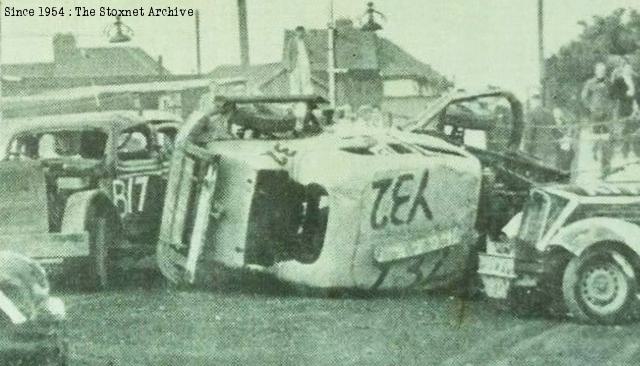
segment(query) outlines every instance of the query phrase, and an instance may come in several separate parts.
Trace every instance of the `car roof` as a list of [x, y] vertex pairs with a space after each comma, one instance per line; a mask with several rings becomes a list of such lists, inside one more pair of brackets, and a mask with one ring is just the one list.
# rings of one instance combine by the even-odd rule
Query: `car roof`
[[33, 131], [53, 129], [65, 129], [76, 130], [85, 128], [120, 131], [156, 120], [165, 121], [180, 121], [173, 113], [161, 111], [143, 111], [141, 116], [139, 111], [125, 110], [117, 110], [115, 111], [108, 111], [53, 115], [36, 116], [2, 120], [0, 123], [3, 131], [0, 135], [0, 158], [2, 158], [12, 138], [17, 134]]
[[175, 116], [170, 113], [147, 113], [142, 115], [137, 111], [121, 110], [123, 111], [111, 111], [68, 114], [38, 116], [9, 119], [2, 121], [3, 135], [8, 136], [12, 136], [17, 133], [38, 130], [65, 128], [73, 129], [86, 128], [109, 129], [122, 130], [149, 122], [151, 120], [175, 120]]

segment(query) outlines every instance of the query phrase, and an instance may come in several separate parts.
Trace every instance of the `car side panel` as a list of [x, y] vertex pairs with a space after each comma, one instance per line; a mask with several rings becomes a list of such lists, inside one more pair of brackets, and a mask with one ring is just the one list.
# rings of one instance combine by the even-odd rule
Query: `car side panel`
[[48, 209], [44, 170], [38, 162], [24, 161], [6, 161], [0, 163], [0, 234], [7, 234], [31, 232], [44, 233], [49, 232], [48, 215]]

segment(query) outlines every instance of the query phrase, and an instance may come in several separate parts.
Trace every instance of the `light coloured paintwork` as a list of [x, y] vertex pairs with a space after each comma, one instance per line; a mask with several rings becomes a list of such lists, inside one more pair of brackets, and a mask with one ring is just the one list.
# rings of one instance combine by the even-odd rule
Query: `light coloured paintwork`
[[34, 258], [42, 259], [51, 258], [78, 257], [89, 255], [89, 239], [84, 227], [85, 217], [82, 213], [82, 199], [78, 199], [81, 194], [72, 195], [65, 211], [65, 223], [62, 233], [49, 233], [47, 212], [48, 208], [45, 183], [44, 169], [39, 163], [31, 161], [18, 162], [14, 161], [0, 162], [0, 173], [10, 184], [2, 189], [4, 198], [0, 203], [0, 216], [2, 225], [0, 229], [0, 250], [7, 250], [19, 253]]
[[616, 218], [599, 217], [581, 220], [571, 224], [561, 229], [549, 242], [546, 247], [555, 245], [561, 246], [574, 254], [578, 256], [586, 249], [594, 244], [604, 242], [616, 242], [625, 244], [640, 256], [640, 227], [635, 224]]
[[[429, 274], [454, 279], [453, 274], [462, 275], [469, 244], [474, 242], [474, 229], [481, 177], [480, 162], [464, 150], [433, 137], [387, 130], [379, 131], [348, 129], [297, 140], [235, 140], [210, 142], [206, 153], [220, 157], [214, 203], [223, 214], [213, 225], [212, 233], [203, 250], [202, 261], [233, 268], [245, 268], [244, 253], [251, 204], [257, 172], [262, 169], [287, 171], [292, 179], [303, 185], [317, 183], [328, 191], [329, 218], [323, 248], [319, 258], [313, 264], [305, 264], [292, 260], [278, 263], [263, 270], [282, 280], [317, 287], [397, 288], [410, 286]], [[403, 174], [412, 174], [413, 179], [400, 186], [401, 194], [415, 198], [418, 184], [425, 171], [429, 171], [429, 182], [423, 194], [433, 212], [434, 220], [429, 220], [420, 212], [410, 224], [396, 227], [389, 225], [382, 230], [372, 230], [369, 223], [373, 203], [377, 194], [371, 183], [384, 178], [394, 179]], [[171, 263], [184, 264], [185, 259], [170, 252], [168, 245], [179, 238], [170, 230], [180, 213], [173, 203], [180, 201], [180, 175], [183, 153], [177, 151], [174, 156], [158, 252], [160, 266], [166, 276], [175, 279], [175, 268]], [[376, 262], [375, 249], [386, 245], [405, 246], [413, 244], [412, 257], [401, 256], [383, 264]], [[362, 155], [341, 150], [347, 147], [370, 146], [373, 142], [380, 153]], [[389, 143], [403, 144], [412, 150], [408, 153], [394, 153], [389, 148], [379, 149]], [[389, 212], [391, 203], [388, 194], [380, 203], [380, 212]], [[406, 218], [408, 206], [397, 212], [397, 216]], [[422, 145], [435, 150], [423, 149], [416, 145]], [[442, 243], [453, 238], [455, 242]], [[381, 279], [384, 267], [386, 276]]]

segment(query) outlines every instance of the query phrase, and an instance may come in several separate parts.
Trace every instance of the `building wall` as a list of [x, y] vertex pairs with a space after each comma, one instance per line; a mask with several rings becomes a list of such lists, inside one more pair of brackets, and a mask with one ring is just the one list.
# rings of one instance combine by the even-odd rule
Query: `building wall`
[[426, 108], [428, 107], [429, 103], [438, 97], [432, 96], [409, 96], [407, 97], [384, 97], [381, 107], [383, 111], [398, 117], [409, 118], [413, 117], [417, 115]]
[[375, 72], [357, 72], [351, 71], [344, 74], [338, 74], [336, 78], [336, 94], [337, 106], [341, 106], [347, 104], [351, 106], [354, 110], [362, 106], [369, 106], [380, 107], [383, 100], [383, 85], [382, 78]]

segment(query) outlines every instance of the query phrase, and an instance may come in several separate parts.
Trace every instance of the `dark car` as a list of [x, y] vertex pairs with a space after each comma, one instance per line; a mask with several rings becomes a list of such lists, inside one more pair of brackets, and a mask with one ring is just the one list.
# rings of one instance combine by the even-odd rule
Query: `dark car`
[[60, 264], [69, 277], [93, 288], [107, 286], [113, 256], [122, 255], [136, 258], [153, 253], [160, 222], [169, 159], [178, 127], [178, 119], [169, 113], [157, 112], [110, 111], [106, 112], [44, 116], [4, 121], [0, 144], [0, 192], [3, 198], [0, 207], [0, 249], [16, 251], [48, 264]]

